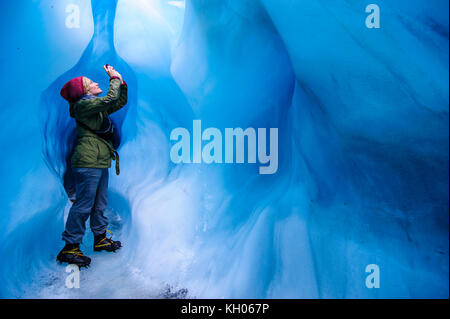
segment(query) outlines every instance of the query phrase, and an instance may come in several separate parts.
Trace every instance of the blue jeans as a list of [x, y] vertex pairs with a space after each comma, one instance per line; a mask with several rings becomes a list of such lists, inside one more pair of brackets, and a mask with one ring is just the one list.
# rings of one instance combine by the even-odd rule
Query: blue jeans
[[65, 230], [62, 235], [64, 241], [70, 244], [81, 243], [86, 229], [86, 221], [90, 216], [90, 227], [95, 236], [104, 233], [108, 224], [108, 220], [104, 214], [107, 203], [107, 193], [109, 173], [107, 168], [72, 168], [74, 176], [75, 184], [75, 201], [70, 209], [67, 221], [66, 220]]

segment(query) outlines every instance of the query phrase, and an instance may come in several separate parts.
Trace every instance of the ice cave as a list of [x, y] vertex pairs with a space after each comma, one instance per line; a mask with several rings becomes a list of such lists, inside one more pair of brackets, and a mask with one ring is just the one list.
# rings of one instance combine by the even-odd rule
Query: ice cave
[[[0, 61], [5, 89], [0, 108], [1, 181], [0, 222], [0, 298], [449, 298], [449, 3], [445, 0], [393, 0], [353, 1], [295, 0], [32, 0], [6, 2], [0, 14], [2, 39]], [[81, 270], [80, 289], [66, 289], [66, 268], [54, 259], [63, 245], [61, 234], [71, 205], [65, 188], [69, 167], [67, 159], [76, 140], [75, 121], [69, 115], [67, 102], [60, 97], [61, 87], [70, 79], [82, 75], [96, 80], [106, 93], [109, 83], [102, 67], [107, 63], [116, 67], [128, 84], [128, 104], [112, 116], [121, 135], [119, 176], [110, 173], [107, 212], [112, 232], [125, 246], [114, 255], [92, 252], [93, 235], [88, 230], [83, 240], [83, 251], [92, 258], [91, 268]], [[248, 160], [232, 163], [171, 161], [172, 131], [180, 127], [192, 132], [196, 120], [201, 120], [202, 127], [224, 132], [228, 128], [277, 128], [277, 171], [260, 175], [260, 164]], [[376, 4], [379, 25], [368, 27], [368, 4]], [[367, 286], [371, 268], [380, 274], [377, 288]]]

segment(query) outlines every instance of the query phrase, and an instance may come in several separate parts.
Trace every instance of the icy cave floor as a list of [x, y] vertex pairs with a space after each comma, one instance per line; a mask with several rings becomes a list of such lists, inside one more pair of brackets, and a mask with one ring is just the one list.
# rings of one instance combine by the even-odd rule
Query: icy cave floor
[[[55, 259], [58, 252], [56, 250], [54, 258], [43, 266], [32, 282], [23, 288], [23, 293], [17, 298], [47, 299], [173, 299], [196, 298], [190, 295], [187, 289], [173, 286], [162, 282], [145, 274], [126, 260], [129, 252], [130, 243], [123, 242], [122, 229], [123, 225], [119, 216], [108, 207], [106, 214], [110, 222], [109, 229], [113, 232], [115, 240], [121, 240], [123, 247], [115, 253], [101, 252], [94, 252], [92, 247], [93, 243], [93, 236], [88, 228], [86, 232], [81, 250], [92, 259], [90, 267], [80, 269], [79, 288], [73, 287], [69, 289], [66, 285], [66, 280], [73, 272], [66, 263], [60, 264]], [[68, 202], [65, 208], [65, 220], [71, 205]]]

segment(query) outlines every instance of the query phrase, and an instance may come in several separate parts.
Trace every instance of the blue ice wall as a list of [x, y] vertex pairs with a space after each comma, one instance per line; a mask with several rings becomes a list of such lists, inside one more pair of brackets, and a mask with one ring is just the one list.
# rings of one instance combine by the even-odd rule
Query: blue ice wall
[[[4, 298], [134, 298], [212, 297], [221, 298], [448, 298], [448, 152], [448, 2], [416, 0], [376, 1], [381, 10], [381, 29], [366, 28], [365, 1], [216, 0], [166, 1], [113, 0], [45, 1], [10, 2], [2, 13], [2, 46], [0, 64], [7, 76], [5, 95], [1, 103], [0, 145], [3, 151], [1, 170], [0, 233], [0, 296]], [[81, 289], [65, 289], [65, 268], [55, 264], [55, 257], [62, 244], [60, 236], [70, 205], [64, 188], [67, 160], [75, 136], [65, 101], [59, 95], [60, 87], [71, 77], [85, 75], [99, 82], [105, 91], [108, 81], [101, 69], [106, 62], [117, 67], [130, 87], [129, 104], [113, 118], [121, 130], [121, 176], [111, 174], [108, 213], [115, 236], [124, 243], [124, 249], [114, 256], [92, 253], [92, 234], [85, 234], [85, 253], [93, 258], [92, 268], [81, 272]], [[202, 119], [202, 127], [277, 127], [279, 131], [279, 161], [277, 174], [260, 175], [256, 164], [173, 164], [169, 157], [171, 130], [179, 126], [192, 130], [192, 119]], [[368, 289], [365, 284], [368, 264], [378, 264], [380, 271], [380, 289]], [[80, 28], [66, 28], [66, 5], [75, 3], [80, 9]]]

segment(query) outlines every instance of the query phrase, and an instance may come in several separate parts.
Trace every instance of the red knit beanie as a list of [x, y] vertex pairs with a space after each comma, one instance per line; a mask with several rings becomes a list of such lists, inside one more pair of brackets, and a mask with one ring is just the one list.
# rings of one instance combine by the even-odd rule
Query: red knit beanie
[[77, 77], [71, 80], [64, 85], [60, 93], [63, 98], [70, 102], [74, 102], [78, 100], [79, 98], [85, 94], [85, 91], [83, 81], [83, 77], [81, 76], [82, 77]]

